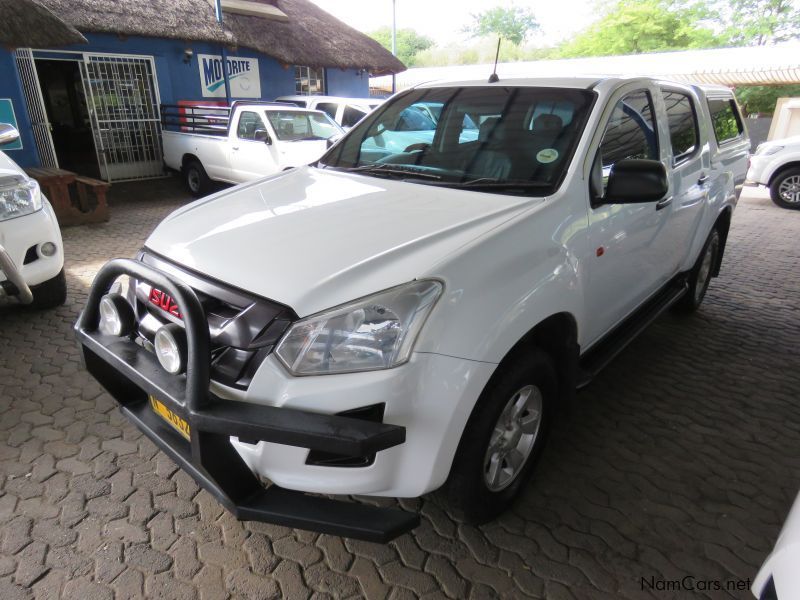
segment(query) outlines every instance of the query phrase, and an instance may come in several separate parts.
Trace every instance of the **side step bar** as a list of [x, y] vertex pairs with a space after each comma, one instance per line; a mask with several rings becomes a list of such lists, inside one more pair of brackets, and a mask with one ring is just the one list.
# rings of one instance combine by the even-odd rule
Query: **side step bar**
[[682, 297], [687, 291], [688, 285], [684, 277], [680, 277], [668, 285], [660, 292], [641, 307], [631, 316], [606, 336], [603, 340], [593, 347], [580, 359], [579, 366], [577, 390], [587, 386], [596, 375], [605, 367], [635, 338], [664, 312]]

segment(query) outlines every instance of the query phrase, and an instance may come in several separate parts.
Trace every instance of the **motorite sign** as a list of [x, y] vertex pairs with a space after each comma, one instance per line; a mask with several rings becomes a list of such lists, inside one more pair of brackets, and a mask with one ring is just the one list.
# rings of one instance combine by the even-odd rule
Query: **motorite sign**
[[[259, 67], [258, 59], [227, 56], [227, 66], [231, 97], [238, 98], [261, 98]], [[198, 54], [199, 73], [202, 92], [203, 97], [225, 97], [225, 86], [223, 72], [223, 58], [217, 55]]]

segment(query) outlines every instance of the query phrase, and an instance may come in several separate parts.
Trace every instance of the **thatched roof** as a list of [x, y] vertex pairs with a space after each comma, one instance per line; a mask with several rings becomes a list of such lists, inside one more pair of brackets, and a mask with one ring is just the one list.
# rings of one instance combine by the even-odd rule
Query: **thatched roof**
[[[158, 37], [198, 41], [220, 42], [256, 50], [273, 57], [285, 64], [321, 67], [364, 68], [376, 75], [401, 72], [406, 69], [402, 62], [369, 37], [345, 24], [307, 0], [254, 0], [261, 3], [274, 5], [289, 17], [286, 22], [226, 12], [223, 17], [224, 31], [217, 22], [210, 0], [39, 0], [58, 15], [81, 31]], [[9, 3], [15, 0], [0, 0]]]
[[176, 39], [191, 41], [226, 42], [231, 43], [231, 35], [225, 32], [216, 20], [214, 10], [208, 0], [39, 0], [56, 14], [83, 32], [107, 33]]
[[288, 21], [282, 22], [261, 19], [257, 17], [234, 14], [224, 14], [224, 26], [230, 30], [239, 45], [257, 50], [274, 57], [285, 64], [320, 67], [365, 68], [373, 74], [388, 74], [406, 71], [405, 65], [373, 39], [337, 19], [308, 0], [274, 0], [273, 4], [288, 16]]
[[0, 0], [0, 16], [2, 16], [2, 26], [0, 26], [0, 45], [11, 47], [46, 47], [59, 46], [77, 43], [87, 43], [86, 38], [76, 29], [71, 25], [65, 22], [48, 9], [34, 0]]

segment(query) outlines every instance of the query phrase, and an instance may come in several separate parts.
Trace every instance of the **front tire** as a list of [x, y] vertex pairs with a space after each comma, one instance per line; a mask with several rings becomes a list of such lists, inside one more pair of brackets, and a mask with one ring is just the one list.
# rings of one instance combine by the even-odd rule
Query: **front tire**
[[195, 197], [201, 197], [207, 195], [211, 190], [211, 181], [202, 165], [199, 161], [193, 160], [188, 162], [183, 169], [184, 181], [189, 192]]
[[67, 288], [64, 270], [62, 269], [55, 277], [40, 284], [31, 287], [31, 291], [33, 295], [33, 300], [29, 307], [36, 309], [44, 309], [53, 308], [64, 304], [67, 296]]
[[800, 168], [794, 167], [782, 172], [775, 178], [770, 187], [770, 193], [772, 201], [779, 207], [789, 209], [800, 210]]
[[530, 477], [544, 445], [557, 392], [557, 379], [555, 369], [549, 356], [540, 350], [535, 350], [515, 358], [496, 373], [482, 393], [465, 428], [447, 481], [443, 490], [449, 504], [460, 519], [471, 524], [485, 523], [507, 510], [521, 492]]
[[689, 286], [687, 292], [673, 305], [676, 312], [687, 314], [694, 312], [699, 308], [705, 296], [719, 259], [720, 245], [719, 231], [715, 228], [711, 232], [695, 265], [690, 273], [688, 280]]

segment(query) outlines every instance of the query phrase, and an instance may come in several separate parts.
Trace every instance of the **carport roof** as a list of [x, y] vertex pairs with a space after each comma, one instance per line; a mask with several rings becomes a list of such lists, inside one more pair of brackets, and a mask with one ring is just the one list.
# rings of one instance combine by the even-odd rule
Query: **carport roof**
[[371, 38], [345, 24], [307, 0], [248, 0], [252, 3], [275, 7], [289, 18], [273, 19], [228, 11], [223, 2], [223, 26], [217, 22], [213, 5], [209, 0], [39, 0], [65, 21], [83, 32], [107, 33], [222, 43], [254, 49], [272, 57], [287, 65], [365, 69], [374, 74], [397, 73], [406, 70], [404, 64]]
[[[800, 83], [800, 43], [793, 42], [769, 46], [680, 51], [658, 53], [510, 63], [499, 64], [497, 71], [500, 78], [541, 77], [553, 77], [577, 75], [620, 76], [648, 76], [694, 83], [718, 84], [730, 86], [741, 85], [770, 85]], [[477, 65], [410, 69], [396, 78], [397, 90], [405, 89], [425, 82], [446, 79], [469, 80], [487, 78], [492, 71], [493, 65]], [[378, 77], [371, 80], [371, 87], [391, 89], [391, 79]]]

